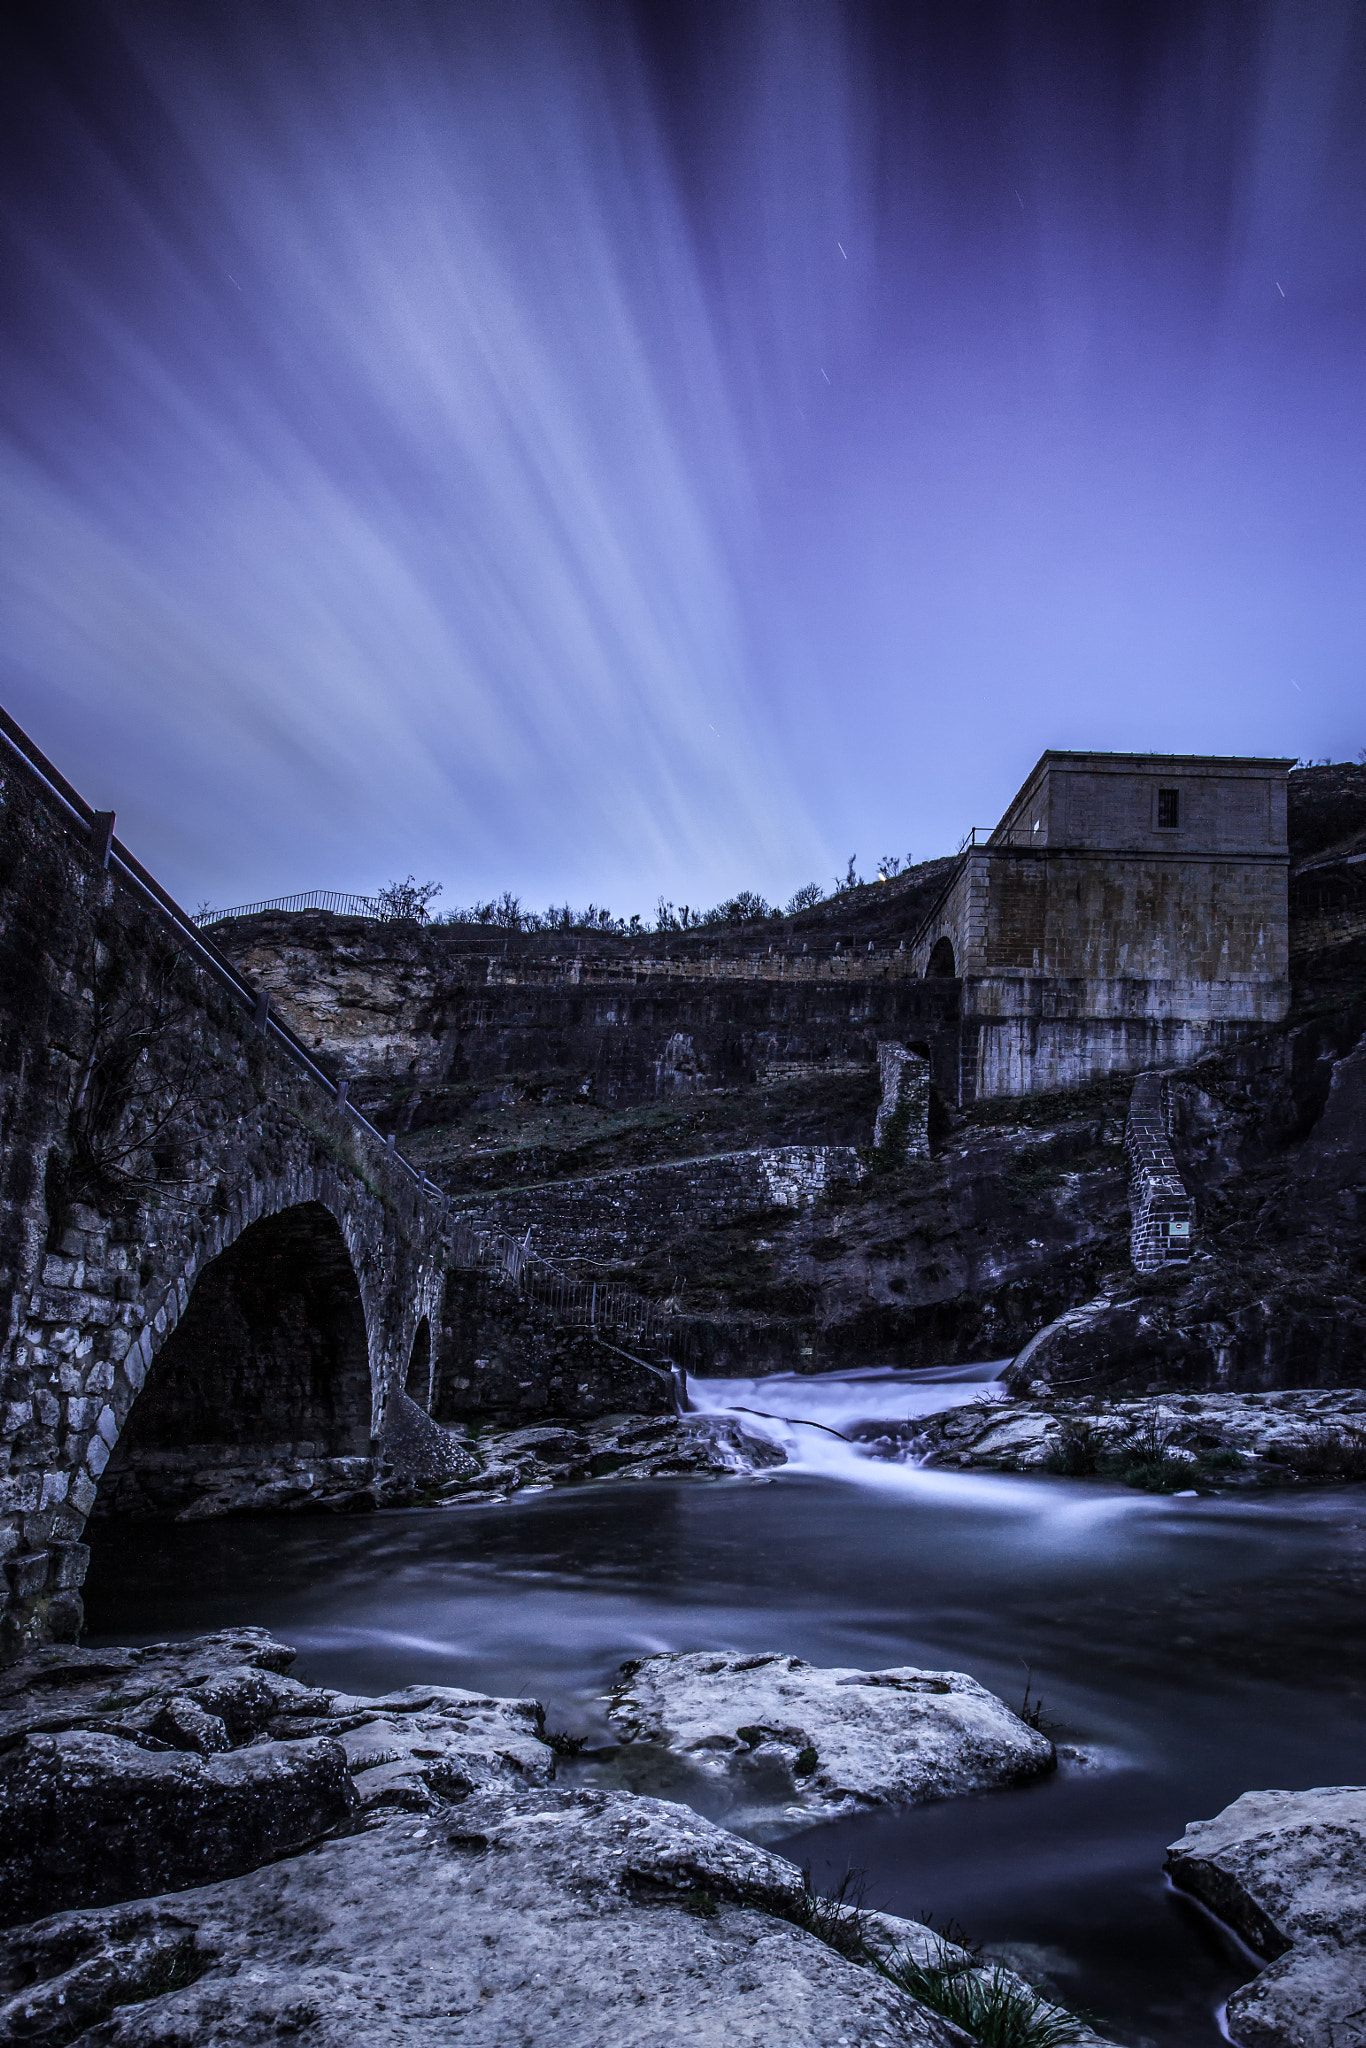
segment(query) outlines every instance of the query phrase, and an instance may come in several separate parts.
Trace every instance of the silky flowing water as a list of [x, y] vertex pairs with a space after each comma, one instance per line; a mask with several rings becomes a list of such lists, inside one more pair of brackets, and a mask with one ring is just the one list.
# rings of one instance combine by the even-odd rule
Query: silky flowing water
[[[916, 1372], [698, 1383], [694, 1400], [784, 1444], [791, 1462], [768, 1477], [603, 1484], [514, 1496], [507, 1504], [349, 1518], [98, 1525], [87, 1597], [93, 1641], [147, 1641], [251, 1621], [300, 1646], [300, 1676], [367, 1693], [430, 1680], [543, 1699], [551, 1726], [609, 1743], [601, 1696], [623, 1658], [664, 1649], [780, 1650], [824, 1664], [960, 1667], [1019, 1707], [1028, 1681], [1063, 1756], [1058, 1774], [1031, 1787], [906, 1811], [859, 1814], [776, 1842], [824, 1886], [851, 1868], [864, 1874], [868, 1903], [964, 1930], [1126, 2041], [1171, 2048], [1217, 2043], [1222, 2002], [1257, 1966], [1229, 1934], [1163, 1880], [1163, 1852], [1189, 1819], [1209, 1817], [1245, 1789], [1362, 1782], [1366, 1657], [1360, 1618], [1366, 1582], [1366, 1488], [1158, 1498], [1097, 1482], [926, 1472], [913, 1463], [915, 1416], [985, 1395], [990, 1366], [945, 1377]], [[687, 1797], [689, 1781], [666, 1770], [629, 1776], [610, 1758], [569, 1766], [570, 1775]]]

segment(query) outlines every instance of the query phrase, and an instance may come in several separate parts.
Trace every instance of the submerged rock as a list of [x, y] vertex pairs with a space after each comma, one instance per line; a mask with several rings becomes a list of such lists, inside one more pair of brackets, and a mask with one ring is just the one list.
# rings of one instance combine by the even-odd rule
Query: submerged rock
[[1337, 2048], [1366, 2039], [1366, 1786], [1246, 1792], [1212, 1820], [1191, 1823], [1169, 1851], [1166, 1867], [1174, 1883], [1193, 1894], [1234, 1929], [1270, 1966], [1231, 1997], [1228, 2008], [1229, 2036], [1243, 2048]]
[[1054, 1746], [967, 1674], [902, 1667], [875, 1672], [818, 1666], [777, 1653], [738, 1655], [703, 1653], [664, 1653], [623, 1664], [607, 1713], [625, 1743], [648, 1745], [684, 1763], [722, 1799], [727, 1818], [744, 1825], [817, 1818], [875, 1805], [924, 1802], [1018, 1783], [1054, 1768]]
[[[385, 1815], [358, 1832], [236, 1879], [170, 1897], [59, 1915], [0, 1938], [0, 2039], [106, 2048], [248, 2048], [298, 2037], [319, 2048], [400, 2048], [446, 2040], [491, 2048], [546, 2041], [558, 2048], [658, 2048], [666, 2041], [727, 2048], [962, 2048], [965, 2036], [881, 1977], [804, 1929], [808, 1897], [795, 1867], [673, 1805], [624, 1795], [547, 1789], [476, 1795], [432, 1817]], [[908, 1938], [926, 1931], [897, 1922]]]

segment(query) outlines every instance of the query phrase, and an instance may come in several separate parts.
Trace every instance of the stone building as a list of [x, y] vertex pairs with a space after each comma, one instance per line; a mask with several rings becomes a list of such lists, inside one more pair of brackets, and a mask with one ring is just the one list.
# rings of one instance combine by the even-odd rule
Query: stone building
[[944, 887], [910, 945], [912, 971], [930, 978], [954, 977], [961, 985], [958, 1073], [959, 1101], [1067, 1087], [1103, 1074], [1185, 1064], [1285, 1015], [1289, 1004], [1286, 793], [1288, 759], [1091, 753], [1046, 751], [996, 828], [969, 833]]

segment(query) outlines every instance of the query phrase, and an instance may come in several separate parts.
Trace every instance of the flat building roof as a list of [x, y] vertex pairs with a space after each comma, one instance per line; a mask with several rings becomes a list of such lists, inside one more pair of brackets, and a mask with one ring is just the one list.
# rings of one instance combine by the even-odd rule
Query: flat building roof
[[1043, 773], [1051, 767], [1085, 768], [1088, 772], [1118, 774], [1176, 772], [1186, 775], [1203, 772], [1214, 776], [1288, 772], [1295, 767], [1297, 757], [1264, 757], [1105, 752], [1082, 750], [1045, 750], [1000, 818], [1000, 826], [1005, 826], [1021, 806]]

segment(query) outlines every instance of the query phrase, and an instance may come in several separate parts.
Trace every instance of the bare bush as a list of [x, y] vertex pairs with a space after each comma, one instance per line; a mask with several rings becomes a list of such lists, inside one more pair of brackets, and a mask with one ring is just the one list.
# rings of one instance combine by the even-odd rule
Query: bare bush
[[442, 892], [442, 885], [431, 881], [419, 883], [411, 873], [405, 879], [387, 884], [378, 891], [375, 898], [376, 912], [383, 921], [424, 924], [430, 917], [429, 905]]

